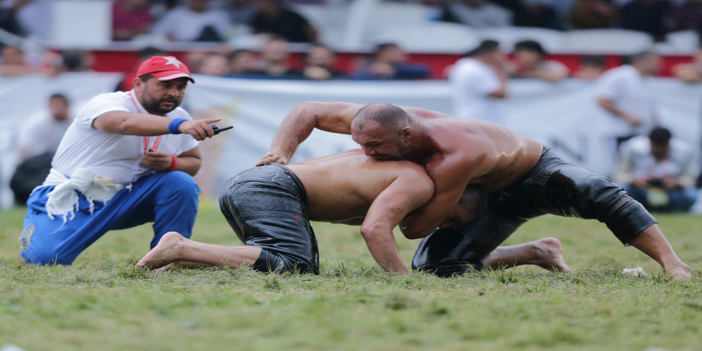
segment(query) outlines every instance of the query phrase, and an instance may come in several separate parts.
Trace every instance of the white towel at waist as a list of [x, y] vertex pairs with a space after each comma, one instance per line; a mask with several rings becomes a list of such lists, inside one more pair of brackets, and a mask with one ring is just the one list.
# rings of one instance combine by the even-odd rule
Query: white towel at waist
[[125, 186], [115, 183], [113, 178], [101, 176], [94, 176], [92, 170], [85, 168], [79, 168], [68, 178], [60, 172], [52, 168], [49, 175], [42, 186], [48, 186], [53, 185], [57, 186], [48, 194], [48, 199], [46, 203], [46, 210], [49, 217], [53, 220], [55, 215], [64, 216], [64, 224], [68, 220], [72, 220], [75, 216], [74, 211], [78, 210], [79, 202], [79, 192], [83, 194], [90, 203], [90, 211], [92, 215], [94, 208], [94, 201], [99, 201], [105, 203]]

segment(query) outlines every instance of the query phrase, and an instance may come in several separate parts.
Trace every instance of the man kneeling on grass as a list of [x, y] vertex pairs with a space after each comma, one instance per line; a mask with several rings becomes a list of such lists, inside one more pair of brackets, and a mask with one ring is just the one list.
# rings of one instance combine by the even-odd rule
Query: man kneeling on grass
[[[434, 186], [423, 167], [408, 161], [379, 161], [365, 156], [361, 150], [352, 150], [342, 153], [289, 165], [269, 164], [241, 172], [228, 181], [220, 198], [221, 209], [226, 218], [245, 246], [223, 246], [200, 243], [188, 239], [175, 232], [167, 233], [155, 248], [137, 263], [137, 267], [158, 268], [174, 262], [184, 267], [227, 266], [234, 269], [245, 265], [262, 272], [287, 272], [320, 273], [317, 244], [310, 220], [356, 225], [361, 224], [360, 231], [374, 259], [386, 271], [405, 274], [410, 272], [400, 256], [392, 231], [406, 215], [425, 204], [433, 196]], [[499, 247], [484, 259], [485, 267], [497, 267], [532, 264], [556, 271], [570, 271], [563, 259], [560, 244], [556, 239], [548, 238], [530, 243], [508, 247]], [[469, 185], [458, 203], [442, 223], [441, 227], [457, 226], [475, 220], [486, 206], [487, 193], [481, 186]]]

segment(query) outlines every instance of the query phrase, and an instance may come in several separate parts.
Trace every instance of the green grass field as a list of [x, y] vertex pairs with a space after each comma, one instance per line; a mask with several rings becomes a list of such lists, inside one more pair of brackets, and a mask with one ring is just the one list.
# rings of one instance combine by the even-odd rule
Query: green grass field
[[[604, 226], [592, 221], [546, 217], [528, 223], [506, 243], [515, 244], [550, 236], [560, 239], [573, 274], [556, 274], [532, 267], [476, 273], [443, 280], [420, 272], [404, 278], [385, 273], [374, 262], [356, 228], [315, 223], [320, 249], [322, 275], [262, 275], [249, 270], [175, 270], [157, 275], [133, 270], [133, 264], [147, 252], [152, 233], [150, 226], [109, 233], [80, 256], [73, 266], [34, 267], [25, 265], [18, 255], [23, 209], [0, 212], [0, 346], [9, 342], [28, 350], [404, 350], [581, 350], [586, 349], [609, 350], [702, 350], [702, 217], [682, 216], [658, 216], [663, 230], [680, 256], [694, 271], [690, 281], [674, 282], [662, 275], [657, 264], [633, 248], [624, 248]], [[198, 217], [193, 240], [225, 245], [241, 244], [216, 208], [204, 203]], [[402, 254], [408, 264], [418, 242], [397, 238]], [[621, 276], [622, 269], [639, 266], [653, 275], [649, 279]]]

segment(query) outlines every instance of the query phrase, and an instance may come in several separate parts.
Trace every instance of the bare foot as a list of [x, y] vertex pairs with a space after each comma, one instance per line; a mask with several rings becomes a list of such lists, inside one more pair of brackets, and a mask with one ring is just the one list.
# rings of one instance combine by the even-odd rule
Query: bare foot
[[691, 276], [690, 268], [686, 265], [682, 263], [682, 266], [677, 266], [673, 268], [666, 271], [666, 274], [672, 276], [674, 280], [680, 280], [689, 279]]
[[534, 264], [535, 264], [547, 270], [559, 272], [573, 272], [566, 264], [563, 257], [562, 247], [560, 242], [557, 238], [547, 238], [541, 239], [531, 243], [531, 248]]
[[157, 274], [159, 274], [172, 270], [177, 263], [171, 263], [154, 270], [153, 272]]
[[182, 246], [186, 238], [176, 232], [169, 232], [164, 234], [158, 244], [137, 263], [136, 267], [139, 268], [154, 269], [162, 267], [177, 260], [177, 254], [178, 248]]

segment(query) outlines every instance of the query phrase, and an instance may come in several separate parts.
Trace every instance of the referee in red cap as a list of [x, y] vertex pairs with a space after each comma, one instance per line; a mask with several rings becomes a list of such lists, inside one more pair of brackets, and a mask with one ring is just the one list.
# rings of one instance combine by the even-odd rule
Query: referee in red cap
[[98, 95], [83, 106], [65, 134], [53, 159], [51, 172], [43, 184], [32, 192], [27, 203], [28, 208], [21, 237], [21, 254], [28, 264], [71, 264], [79, 254], [109, 230], [130, 228], [153, 221], [154, 236], [151, 242], [152, 249], [166, 232], [175, 231], [190, 237], [197, 213], [199, 189], [192, 178], [201, 167], [201, 156], [198, 147], [199, 142], [215, 134], [210, 124], [220, 119], [194, 120], [180, 105], [185, 95], [188, 83], [194, 81], [185, 64], [170, 56], [156, 56], [144, 62], [138, 70], [133, 90]]

